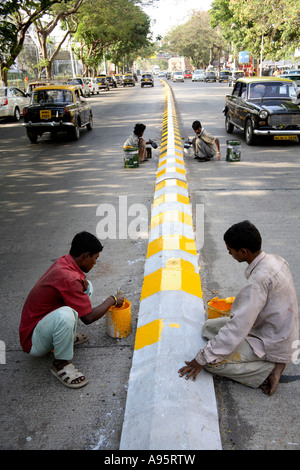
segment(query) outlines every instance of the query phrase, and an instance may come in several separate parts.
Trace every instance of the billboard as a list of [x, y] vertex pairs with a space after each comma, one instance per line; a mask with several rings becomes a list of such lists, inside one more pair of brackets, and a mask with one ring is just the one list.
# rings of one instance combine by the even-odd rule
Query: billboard
[[243, 52], [239, 52], [239, 63], [241, 64], [245, 64], [250, 62], [250, 56], [249, 51], [241, 51]]

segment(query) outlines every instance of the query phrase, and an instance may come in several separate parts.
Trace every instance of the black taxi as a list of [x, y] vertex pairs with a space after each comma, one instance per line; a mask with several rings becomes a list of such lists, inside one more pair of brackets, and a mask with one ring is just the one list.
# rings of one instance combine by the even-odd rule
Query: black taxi
[[300, 102], [297, 98], [295, 83], [288, 79], [277, 77], [245, 77], [237, 80], [231, 95], [227, 95], [225, 99], [225, 106], [223, 110], [225, 117], [225, 128], [228, 135], [233, 132], [235, 127], [244, 132], [245, 140], [248, 146], [256, 143], [258, 137], [271, 137], [275, 140], [299, 140], [300, 132]]
[[64, 132], [68, 133], [73, 140], [78, 140], [80, 136], [80, 129], [85, 127], [90, 131], [93, 127], [93, 118], [92, 109], [83, 95], [81, 87], [77, 85], [51, 85], [47, 86], [41, 86], [34, 89], [32, 93], [30, 104], [23, 109], [24, 122], [23, 125], [26, 129], [28, 138], [33, 143], [37, 142], [38, 136], [42, 136], [45, 132], [49, 132], [53, 134]]

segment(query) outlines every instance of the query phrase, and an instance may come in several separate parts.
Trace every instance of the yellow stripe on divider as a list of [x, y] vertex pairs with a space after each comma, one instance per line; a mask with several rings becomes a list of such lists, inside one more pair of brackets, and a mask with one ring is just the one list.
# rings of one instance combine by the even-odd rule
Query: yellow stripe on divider
[[148, 244], [147, 257], [148, 258], [164, 250], [181, 250], [196, 256], [197, 254], [195, 240], [182, 235], [176, 234], [174, 235], [165, 235], [154, 240]]
[[165, 268], [161, 268], [154, 272], [144, 277], [144, 281], [141, 296], [141, 300], [154, 294], [163, 291], [177, 290], [186, 292], [202, 299], [202, 291], [199, 273], [195, 272], [195, 268], [193, 264], [181, 258], [172, 258], [169, 259]]
[[185, 181], [174, 179], [166, 179], [168, 180], [164, 180], [156, 184], [155, 188], [155, 192], [166, 187], [176, 186], [180, 186], [182, 188], [187, 189], [187, 184]]
[[176, 172], [184, 175], [186, 174], [186, 170], [181, 168], [175, 167], [168, 167], [162, 170], [157, 174], [157, 178], [160, 178], [158, 177], [162, 176], [167, 173]]
[[167, 202], [180, 202], [184, 204], [189, 204], [189, 198], [180, 194], [174, 193], [169, 193], [160, 196], [155, 199], [154, 200], [153, 207], [156, 207], [161, 204]]
[[174, 211], [164, 211], [157, 215], [153, 217], [152, 218], [150, 224], [150, 229], [151, 229], [165, 222], [179, 222], [192, 226], [193, 224], [191, 215], [180, 211], [172, 210]]

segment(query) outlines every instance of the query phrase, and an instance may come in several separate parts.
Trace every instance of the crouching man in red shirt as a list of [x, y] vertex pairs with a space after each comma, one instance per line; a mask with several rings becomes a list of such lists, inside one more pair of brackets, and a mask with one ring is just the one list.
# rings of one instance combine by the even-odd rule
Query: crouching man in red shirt
[[26, 300], [23, 308], [19, 331], [21, 345], [24, 351], [35, 357], [44, 355], [54, 349], [54, 359], [51, 371], [65, 386], [72, 388], [79, 388], [87, 384], [87, 380], [83, 374], [76, 369], [72, 363], [74, 344], [78, 344], [88, 340], [85, 335], [76, 335], [77, 318], [80, 318], [84, 324], [90, 324], [102, 317], [108, 311], [111, 306], [122, 306], [124, 299], [123, 295], [110, 296], [99, 306], [92, 308], [90, 297], [93, 289], [91, 283], [86, 279], [86, 275], [94, 266], [103, 248], [99, 240], [93, 235], [87, 232], [81, 232], [74, 237], [69, 254], [59, 257], [39, 280], [30, 292]]

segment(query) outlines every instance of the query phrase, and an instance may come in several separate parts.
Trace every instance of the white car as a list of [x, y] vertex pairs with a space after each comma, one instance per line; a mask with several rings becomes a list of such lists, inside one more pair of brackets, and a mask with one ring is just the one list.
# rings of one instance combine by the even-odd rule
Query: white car
[[[85, 96], [90, 96], [95, 93], [95, 85], [92, 78], [88, 77], [85, 77], [81, 80], [83, 80], [84, 88], [84, 92]], [[98, 90], [99, 92], [99, 88], [98, 86]]]
[[200, 69], [196, 69], [196, 71], [195, 69], [192, 75], [192, 82], [197, 81], [203, 81], [204, 77], [204, 70]]
[[179, 81], [184, 82], [184, 73], [181, 71], [174, 71], [173, 74], [173, 82]]
[[30, 100], [29, 95], [24, 93], [19, 89], [15, 87], [5, 86], [0, 87], [0, 118], [13, 117], [17, 121], [19, 121], [21, 117], [23, 112], [23, 108], [29, 104]]

